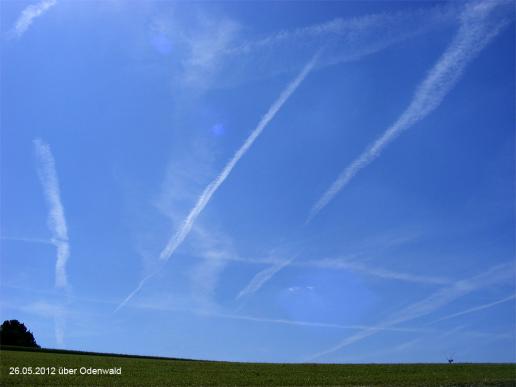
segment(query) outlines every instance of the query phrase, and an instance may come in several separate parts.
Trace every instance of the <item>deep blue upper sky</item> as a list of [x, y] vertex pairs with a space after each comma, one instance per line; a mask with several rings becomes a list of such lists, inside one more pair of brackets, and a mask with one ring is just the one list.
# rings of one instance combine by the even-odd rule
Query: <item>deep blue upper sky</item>
[[397, 362], [441, 362], [451, 354], [459, 361], [516, 361], [514, 172], [515, 168], [515, 34], [513, 1], [435, 2], [126, 2], [122, 1], [84, 2], [44, 0], [39, 2], [3, 1], [1, 5], [1, 229], [0, 318], [23, 320], [43, 347], [240, 361]]

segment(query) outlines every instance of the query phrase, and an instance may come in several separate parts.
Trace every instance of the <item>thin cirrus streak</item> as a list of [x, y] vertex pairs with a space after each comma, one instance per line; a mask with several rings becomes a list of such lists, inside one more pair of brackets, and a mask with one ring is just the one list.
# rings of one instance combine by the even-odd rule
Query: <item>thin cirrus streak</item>
[[[369, 265], [345, 258], [328, 258], [309, 260], [292, 260], [278, 259], [269, 257], [265, 258], [246, 258], [238, 256], [235, 252], [228, 253], [220, 251], [210, 258], [225, 261], [232, 261], [252, 265], [259, 265], [282, 266], [290, 265], [295, 267], [350, 271], [387, 280], [392, 280], [415, 283], [425, 284], [444, 285], [453, 282], [452, 279], [443, 277], [422, 275], [408, 272], [401, 272], [380, 267], [377, 265]], [[263, 270], [272, 270], [270, 268]]]
[[40, 180], [49, 209], [48, 223], [52, 236], [51, 242], [54, 244], [57, 250], [57, 255], [55, 267], [55, 286], [58, 288], [66, 288], [68, 284], [66, 269], [66, 265], [70, 255], [70, 251], [68, 239], [68, 234], [64, 211], [60, 195], [59, 183], [55, 166], [55, 162], [51, 151], [49, 145], [44, 142], [40, 139], [36, 139], [33, 141], [38, 162], [38, 172]]
[[[381, 51], [391, 46], [449, 24], [455, 23], [461, 9], [458, 4], [449, 3], [430, 7], [416, 8], [410, 11], [397, 11], [385, 13], [369, 14], [351, 18], [336, 18], [320, 23], [293, 29], [281, 30], [257, 40], [240, 41], [235, 39], [219, 52], [223, 59], [217, 67], [217, 79], [211, 80], [222, 87], [241, 83], [243, 74], [244, 81], [256, 80], [284, 73], [289, 73], [298, 68], [300, 63], [320, 46], [328, 46], [317, 62], [317, 68], [354, 61]], [[283, 60], [276, 60], [279, 54]]]
[[384, 279], [401, 281], [424, 284], [448, 284], [452, 281], [448, 278], [420, 275], [411, 273], [395, 271], [378, 267], [377, 265], [371, 266], [365, 265], [361, 263], [351, 261], [335, 259], [324, 259], [320, 260], [300, 262], [299, 266], [309, 266], [322, 268], [347, 270]]
[[35, 19], [43, 14], [56, 4], [58, 2], [55, 0], [43, 0], [35, 4], [30, 5], [24, 8], [16, 22], [11, 34], [19, 38], [25, 33]]
[[254, 293], [257, 291], [267, 282], [282, 269], [290, 264], [295, 258], [290, 258], [292, 259], [285, 260], [271, 266], [257, 273], [248, 284], [247, 286], [240, 291], [236, 298], [237, 300], [243, 297]]
[[343, 329], [358, 330], [370, 329], [374, 328], [382, 331], [405, 332], [421, 333], [434, 331], [433, 329], [425, 328], [399, 327], [387, 327], [356, 324], [339, 324], [313, 321], [295, 320], [272, 318], [241, 314], [227, 313], [220, 311], [211, 311], [207, 310], [177, 307], [170, 305], [163, 305], [161, 302], [157, 303], [144, 303], [138, 302], [131, 305], [131, 307], [142, 309], [147, 309], [161, 311], [178, 311], [191, 313], [207, 317], [214, 318], [237, 320], [248, 321], [252, 322], [273, 324], [297, 326], [306, 327]]
[[257, 273], [248, 284], [245, 288], [240, 291], [235, 300], [253, 294], [269, 281], [274, 276], [285, 267], [291, 264], [296, 266], [321, 268], [341, 270], [347, 270], [384, 279], [426, 284], [448, 284], [451, 282], [449, 279], [437, 277], [431, 277], [399, 272], [373, 267], [369, 267], [359, 263], [342, 260], [333, 260], [329, 259], [321, 260], [294, 262], [295, 257], [287, 260], [279, 260], [271, 266]]
[[115, 313], [122, 308], [138, 293], [148, 280], [155, 276], [159, 270], [159, 269], [152, 272], [142, 279], [138, 285], [121, 303], [114, 309], [113, 314]]
[[460, 280], [450, 286], [444, 287], [427, 297], [404, 308], [382, 322], [370, 328], [365, 329], [343, 340], [331, 348], [321, 351], [310, 356], [309, 361], [313, 360], [337, 351], [354, 343], [376, 334], [384, 328], [394, 327], [402, 323], [426, 316], [444, 306], [472, 292], [485, 287], [493, 285], [505, 280], [513, 278], [514, 268], [514, 263], [511, 262], [495, 266], [484, 272], [471, 278]]
[[274, 257], [258, 258], [241, 257], [235, 252], [229, 253], [225, 252], [217, 255], [217, 259], [242, 263], [252, 265], [268, 265], [275, 266], [290, 265], [295, 267], [350, 271], [384, 279], [425, 284], [430, 284], [441, 285], [450, 284], [453, 280], [445, 277], [422, 275], [408, 272], [404, 272], [383, 268], [377, 265], [370, 265], [357, 261], [357, 256], [334, 258], [324, 258], [304, 260], [295, 259], [278, 259]]
[[[237, 151], [221, 172], [205, 189], [183, 223], [178, 232], [174, 234], [160, 254], [160, 260], [166, 262], [183, 242], [190, 232], [197, 218], [202, 212], [214, 194], [226, 179], [238, 162], [250, 148], [265, 128], [275, 116], [289, 98], [295, 91], [314, 67], [321, 52], [320, 49], [303, 68], [296, 78], [284, 89], [278, 98], [272, 105], [249, 136], [244, 143]], [[159, 271], [158, 270], [147, 276], [142, 280], [136, 289], [132, 291], [129, 295], [115, 310], [115, 312], [122, 308], [132, 297], [139, 292], [145, 283]]]
[[457, 34], [448, 47], [423, 81], [417, 88], [410, 104], [395, 122], [375, 141], [368, 146], [364, 152], [349, 165], [343, 171], [312, 208], [306, 221], [306, 225], [325, 207], [329, 204], [343, 187], [347, 185], [358, 172], [376, 159], [387, 146], [403, 132], [425, 117], [439, 106], [445, 97], [458, 81], [467, 66], [481, 51], [508, 23], [506, 19], [493, 23], [488, 18], [493, 11], [497, 9], [499, 5], [507, 5], [507, 1], [493, 1], [489, 2], [477, 2], [467, 5], [461, 16], [461, 25]]
[[51, 245], [54, 245], [51, 239], [39, 238], [16, 237], [3, 236], [0, 236], [0, 240], [12, 241], [16, 242], [35, 243]]
[[459, 312], [448, 315], [433, 321], [428, 325], [433, 324], [442, 321], [450, 319], [467, 314], [486, 309], [512, 300], [516, 299], [516, 294], [513, 294], [509, 296], [499, 300], [489, 303], [481, 305]]

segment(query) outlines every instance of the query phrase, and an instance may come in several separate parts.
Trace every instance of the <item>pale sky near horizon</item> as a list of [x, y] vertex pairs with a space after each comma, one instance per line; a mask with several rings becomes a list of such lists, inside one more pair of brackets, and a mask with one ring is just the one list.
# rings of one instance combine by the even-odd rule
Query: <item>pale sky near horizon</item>
[[43, 347], [230, 361], [303, 362], [442, 362], [449, 356], [464, 362], [516, 362], [515, 188], [515, 1], [226, 2], [40, 1], [1, 1], [1, 51], [0, 320], [17, 319], [25, 323]]

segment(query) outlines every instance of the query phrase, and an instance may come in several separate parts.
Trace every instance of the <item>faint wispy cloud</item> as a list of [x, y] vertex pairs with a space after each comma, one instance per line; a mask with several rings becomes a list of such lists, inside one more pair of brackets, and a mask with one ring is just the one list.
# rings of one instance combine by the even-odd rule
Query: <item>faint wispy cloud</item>
[[429, 7], [407, 11], [372, 14], [350, 18], [336, 18], [325, 22], [298, 28], [276, 32], [261, 39], [244, 42], [239, 45], [227, 48], [224, 53], [240, 55], [253, 52], [272, 50], [302, 51], [326, 44], [330, 44], [333, 49], [328, 51], [319, 63], [324, 64], [335, 63], [343, 59], [360, 56], [360, 52], [367, 52], [382, 48], [388, 45], [425, 31], [443, 23], [451, 21], [457, 14], [457, 8], [453, 5]]
[[461, 25], [458, 32], [450, 44], [424, 80], [417, 88], [410, 104], [395, 122], [357, 158], [342, 172], [329, 188], [313, 206], [306, 221], [307, 224], [319, 213], [358, 172], [377, 158], [386, 147], [404, 131], [425, 117], [439, 106], [445, 97], [458, 81], [467, 66], [498, 33], [508, 24], [506, 19], [489, 20], [489, 17], [498, 6], [508, 3], [503, 1], [488, 1], [481, 3], [477, 2], [466, 5], [466, 9], [461, 16]]
[[[362, 262], [345, 258], [329, 258], [306, 260], [293, 259], [289, 260], [281, 259], [271, 256], [262, 258], [257, 258], [243, 257], [233, 252], [233, 254], [222, 254], [217, 257], [221, 260], [231, 261], [253, 265], [272, 265], [262, 272], [269, 272], [268, 280], [280, 270], [275, 271], [271, 270], [276, 267], [283, 268], [288, 265], [296, 267], [321, 269], [342, 270], [354, 272], [387, 280], [392, 280], [406, 282], [434, 285], [445, 285], [454, 281], [444, 277], [418, 274], [398, 271], [377, 266], [368, 265]], [[271, 276], [270, 272], [273, 272]], [[260, 271], [257, 276], [261, 273]]]
[[43, 0], [37, 3], [27, 6], [21, 13], [21, 14], [17, 20], [13, 29], [11, 33], [18, 38], [22, 36], [30, 26], [34, 20], [36, 18], [40, 16], [47, 11], [58, 2], [55, 0]]
[[343, 340], [331, 348], [321, 351], [310, 356], [309, 360], [313, 360], [337, 351], [343, 348], [377, 333], [383, 328], [392, 327], [402, 323], [423, 317], [433, 312], [455, 300], [472, 292], [487, 286], [491, 286], [505, 280], [514, 278], [514, 264], [513, 262], [495, 266], [480, 274], [470, 278], [458, 281], [452, 285], [443, 288], [425, 298], [402, 309], [374, 327], [363, 330]]
[[175, 63], [180, 71], [176, 80], [180, 83], [196, 91], [202, 91], [210, 88], [213, 82], [217, 80], [220, 68], [224, 66], [225, 57], [221, 54], [238, 39], [241, 26], [237, 21], [219, 13], [215, 15], [203, 8], [191, 8], [185, 13], [177, 9], [171, 14], [164, 13], [156, 16], [149, 27], [151, 38], [150, 44], [162, 55], [175, 54]]
[[[317, 62], [317, 67], [358, 60], [365, 56], [373, 54], [393, 45], [453, 21], [458, 13], [455, 3], [443, 6], [426, 7], [410, 11], [396, 12], [368, 15], [351, 18], [339, 18], [308, 26], [275, 32], [264, 37], [242, 39], [242, 34], [231, 33], [239, 30], [226, 28], [216, 17], [217, 23], [212, 23], [211, 33], [199, 37], [201, 47], [209, 46], [208, 54], [210, 72], [202, 71], [203, 67], [185, 66], [186, 76], [180, 77], [188, 79], [192, 74], [207, 82], [211, 82], [216, 87], [239, 84], [246, 81], [260, 79], [296, 70], [305, 58], [320, 47], [328, 46]], [[196, 38], [186, 42], [186, 47], [192, 47], [187, 52], [194, 58], [204, 56], [194, 55]], [[283, 60], [277, 61], [279, 54]], [[227, 37], [221, 41], [220, 36]]]
[[44, 301], [37, 301], [39, 302], [32, 303], [26, 306], [23, 306], [19, 309], [29, 314], [30, 313], [44, 318], [52, 318], [54, 321], [54, 331], [56, 343], [59, 347], [64, 347], [64, 337], [67, 311], [63, 306], [55, 303], [51, 303]]
[[301, 262], [296, 263], [302, 266], [307, 266], [334, 269], [342, 269], [360, 273], [366, 275], [378, 277], [384, 279], [425, 284], [439, 284], [441, 285], [448, 284], [452, 281], [447, 278], [409, 273], [396, 271], [375, 266], [366, 265], [355, 261], [351, 261], [343, 259], [324, 259], [320, 260]]
[[[173, 57], [171, 76], [175, 88], [184, 87], [184, 95], [192, 96], [211, 88], [233, 87], [240, 84], [289, 73], [294, 74], [312, 53], [324, 45], [328, 47], [318, 61], [316, 67], [356, 61], [414, 37], [454, 22], [461, 8], [456, 4], [426, 6], [408, 11], [389, 12], [348, 18], [336, 18], [312, 25], [275, 31], [265, 36], [223, 13], [210, 11], [204, 8], [189, 8], [187, 12], [179, 8], [156, 15], [149, 25], [149, 43], [159, 54]], [[163, 71], [171, 71], [169, 62]]]
[[197, 223], [192, 230], [192, 235], [194, 239], [192, 255], [199, 259], [190, 272], [190, 277], [192, 288], [193, 302], [207, 310], [211, 310], [217, 307], [214, 301], [215, 292], [219, 282], [221, 275], [229, 262], [226, 257], [236, 255], [231, 239], [222, 233], [216, 232], [208, 232], [205, 228]]
[[[173, 71], [174, 82], [187, 88], [186, 94], [201, 92], [210, 88], [231, 87], [242, 83], [278, 75], [284, 73], [294, 73], [308, 57], [322, 46], [328, 47], [318, 60], [316, 67], [321, 67], [358, 60], [416, 36], [429, 32], [438, 27], [454, 22], [461, 8], [454, 3], [410, 10], [367, 15], [351, 18], [337, 18], [320, 23], [291, 29], [277, 31], [265, 36], [261, 35], [253, 35], [253, 31], [248, 27], [244, 28], [238, 21], [219, 13], [212, 14], [204, 9], [185, 13], [177, 8], [173, 13], [157, 15], [149, 26], [150, 44], [162, 55], [173, 53], [178, 60], [174, 63], [178, 71]], [[282, 61], [277, 60], [279, 54]]]
[[216, 22], [204, 16], [203, 21], [204, 28], [202, 34], [196, 33], [196, 35], [188, 38], [188, 59], [184, 62], [185, 70], [184, 80], [189, 84], [206, 88], [210, 85], [214, 73], [220, 65], [222, 58], [220, 54], [234, 40], [239, 29], [239, 25], [235, 22], [229, 19], [223, 19], [217, 18]]
[[320, 322], [316, 322], [297, 320], [278, 319], [236, 314], [218, 313], [206, 313], [203, 311], [198, 311], [199, 314], [214, 317], [258, 322], [265, 323], [311, 327], [346, 329], [360, 330], [367, 329], [378, 329], [382, 331], [411, 332], [423, 332], [428, 330], [417, 328], [382, 327], [367, 326], [369, 325], [352, 324], [348, 325], [342, 324], [336, 324]]
[[[420, 275], [409, 273], [395, 271], [374, 266], [369, 266], [358, 262], [345, 259], [326, 259], [299, 261], [294, 258], [283, 260], [272, 259], [272, 265], [256, 274], [251, 280], [239, 293], [236, 298], [238, 301], [241, 297], [252, 295], [275, 276], [280, 271], [287, 266], [291, 265], [296, 267], [325, 269], [338, 270], [344, 270], [362, 274], [387, 280], [391, 280], [421, 284], [440, 285], [452, 283], [452, 281], [446, 278]], [[256, 264], [259, 260], [236, 259], [242, 262]], [[271, 261], [270, 258], [264, 261]]]
[[55, 268], [55, 286], [59, 288], [66, 288], [68, 283], [67, 280], [66, 266], [70, 253], [67, 228], [64, 211], [60, 196], [59, 183], [54, 160], [52, 153], [48, 144], [39, 139], [33, 141], [38, 162], [38, 174], [42, 185], [45, 198], [49, 208], [48, 224], [52, 235], [52, 243], [56, 246], [57, 252], [57, 256]]
[[471, 313], [490, 308], [497, 305], [516, 299], [516, 294], [512, 295], [504, 298], [493, 302], [481, 305], [461, 311], [456, 313], [450, 314], [441, 318], [435, 320], [429, 323], [429, 324], [433, 324], [442, 321], [450, 319], [467, 314]]
[[62, 306], [54, 303], [50, 303], [45, 301], [39, 301], [20, 307], [20, 310], [43, 317], [47, 318], [54, 317], [58, 313], [65, 313], [65, 310], [63, 310]]
[[203, 189], [213, 178], [217, 171], [214, 167], [216, 150], [212, 142], [204, 137], [195, 137], [187, 146], [188, 151], [183, 154], [177, 154], [180, 152], [174, 152], [174, 159], [170, 161], [166, 169], [164, 178], [161, 184], [160, 192], [152, 204], [164, 215], [170, 219], [175, 227], [179, 225], [187, 214], [187, 210], [193, 206], [199, 194]]
[[292, 262], [294, 258], [292, 258], [287, 260], [281, 261], [257, 273], [251, 280], [239, 293], [236, 298], [237, 300], [245, 296], [253, 294], [257, 291], [267, 282], [282, 269], [287, 266]]
[[54, 333], [56, 338], [56, 342], [59, 347], [64, 347], [65, 345], [65, 334], [66, 322], [65, 315], [61, 313], [56, 313], [54, 316]]

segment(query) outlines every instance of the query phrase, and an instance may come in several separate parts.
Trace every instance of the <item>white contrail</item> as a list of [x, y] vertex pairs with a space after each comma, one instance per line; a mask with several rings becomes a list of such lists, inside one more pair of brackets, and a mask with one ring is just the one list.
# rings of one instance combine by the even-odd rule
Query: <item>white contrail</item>
[[369, 266], [364, 264], [343, 259], [321, 259], [323, 260], [301, 261], [293, 263], [293, 265], [302, 266], [324, 268], [339, 270], [346, 270], [380, 278], [408, 282], [427, 284], [448, 284], [452, 281], [447, 278], [430, 276], [426, 276], [403, 272], [399, 272], [374, 266]]
[[[37, 166], [39, 178], [43, 188], [45, 198], [49, 208], [48, 223], [52, 236], [51, 243], [55, 245], [57, 251], [57, 255], [55, 267], [55, 288], [68, 290], [68, 283], [66, 269], [66, 265], [70, 255], [67, 226], [63, 207], [60, 195], [58, 176], [56, 171], [54, 158], [49, 145], [39, 139], [33, 141], [38, 162]], [[64, 314], [61, 309], [56, 309], [54, 315], [54, 324], [57, 346], [64, 347], [64, 332], [66, 323]]]
[[285, 267], [291, 263], [294, 258], [290, 258], [292, 259], [282, 261], [263, 270], [257, 273], [248, 284], [245, 288], [240, 291], [236, 298], [237, 300], [244, 296], [255, 293], [258, 290], [268, 281], [276, 274]]
[[60, 196], [59, 183], [55, 167], [54, 159], [49, 146], [40, 139], [34, 139], [35, 150], [38, 161], [38, 173], [49, 209], [48, 223], [52, 236], [52, 243], [56, 246], [57, 252], [57, 256], [55, 268], [55, 286], [58, 288], [66, 288], [68, 283], [67, 281], [66, 266], [70, 253], [67, 228], [63, 207]]
[[197, 311], [192, 311], [192, 312], [210, 317], [230, 319], [277, 324], [299, 326], [313, 327], [360, 330], [366, 329], [377, 328], [382, 331], [409, 332], [428, 332], [428, 329], [397, 327], [376, 327], [364, 325], [352, 325], [336, 324], [321, 322], [317, 322], [297, 320], [278, 319], [236, 314], [216, 313]]
[[383, 268], [376, 265], [368, 265], [345, 258], [329, 258], [309, 260], [291, 260], [277, 259], [272, 257], [262, 258], [244, 258], [233, 252], [230, 254], [220, 254], [215, 258], [219, 260], [230, 261], [253, 265], [278, 265], [289, 264], [296, 267], [309, 268], [338, 270], [342, 270], [354, 272], [383, 279], [424, 284], [444, 285], [453, 282], [451, 279], [445, 277], [421, 275], [407, 272], [401, 272]]
[[126, 305], [134, 296], [134, 295], [138, 293], [147, 281], [155, 275], [160, 270], [158, 269], [150, 274], [143, 278], [135, 289], [117, 306], [113, 312], [114, 313], [115, 313]]
[[406, 307], [377, 325], [359, 332], [354, 335], [347, 338], [330, 348], [312, 355], [309, 360], [313, 360], [341, 349], [351, 344], [373, 335], [379, 332], [381, 328], [387, 328], [428, 315], [429, 314], [457, 299], [481, 288], [498, 283], [509, 278], [513, 278], [514, 268], [514, 263], [508, 263], [495, 266], [483, 273], [471, 278], [458, 281], [451, 286], [443, 288], [420, 301], [412, 304]]
[[384, 148], [403, 132], [422, 119], [438, 107], [448, 93], [458, 81], [466, 67], [477, 55], [498, 33], [507, 24], [506, 20], [493, 24], [487, 20], [490, 13], [500, 4], [505, 4], [508, 2], [491, 1], [489, 2], [469, 4], [461, 17], [461, 26], [456, 36], [438, 61], [421, 84], [417, 88], [410, 104], [397, 120], [391, 126], [342, 172], [330, 187], [316, 203], [312, 208], [306, 222], [310, 222], [361, 169], [365, 167], [380, 155]]
[[[203, 210], [206, 206], [213, 195], [229, 175], [238, 162], [250, 148], [264, 129], [280, 110], [284, 104], [299, 86], [313, 68], [316, 63], [321, 51], [318, 51], [304, 67], [296, 78], [282, 92], [278, 98], [272, 105], [246, 140], [227, 164], [222, 171], [205, 189], [183, 223], [178, 232], [172, 236], [160, 255], [160, 260], [167, 261], [178, 247], [184, 240], [190, 232], [194, 223]], [[156, 271], [142, 280], [138, 286], [115, 310], [115, 312], [125, 305], [143, 286], [147, 280], [151, 278]]]
[[64, 348], [65, 346], [65, 331], [66, 321], [64, 313], [62, 312], [63, 311], [56, 313], [54, 317], [54, 331], [56, 339], [56, 342], [59, 348]]
[[480, 305], [463, 311], [448, 315], [433, 321], [428, 324], [433, 324], [442, 321], [457, 317], [466, 314], [486, 309], [508, 301], [516, 299], [516, 294], [514, 294], [510, 296], [491, 303]]
[[16, 237], [2, 236], [1, 235], [0, 240], [14, 241], [17, 242], [36, 243], [52, 245], [54, 245], [54, 244], [51, 239], [37, 238]]
[[229, 175], [238, 162], [250, 148], [254, 142], [292, 94], [302, 82], [314, 66], [320, 53], [317, 53], [305, 66], [299, 74], [281, 94], [260, 121], [257, 126], [227, 164], [222, 171], [205, 189], [183, 223], [178, 232], [173, 235], [160, 255], [160, 260], [168, 260], [177, 248], [184, 240], [191, 230], [192, 226], [213, 195]]
[[160, 303], [147, 303], [137, 302], [130, 305], [134, 308], [145, 309], [160, 311], [171, 311], [191, 313], [212, 318], [239, 320], [255, 322], [306, 327], [334, 328], [341, 329], [362, 330], [367, 329], [376, 328], [382, 331], [405, 332], [419, 333], [428, 332], [433, 332], [435, 329], [423, 328], [399, 327], [391, 327], [375, 326], [359, 324], [340, 324], [312, 321], [294, 320], [271, 318], [240, 314], [228, 313], [191, 308], [177, 307], [169, 305], [163, 305], [160, 299]]
[[25, 8], [17, 20], [15, 25], [11, 33], [17, 37], [21, 37], [25, 31], [29, 28], [35, 18], [39, 17], [49, 9], [54, 6], [58, 2], [55, 0], [42, 0], [36, 4], [30, 5]]
[[[317, 67], [321, 67], [358, 60], [366, 56], [371, 55], [403, 41], [430, 31], [440, 26], [451, 24], [455, 21], [461, 9], [460, 5], [451, 4], [420, 8], [408, 11], [398, 11], [376, 14], [369, 14], [351, 18], [336, 18], [320, 23], [293, 29], [278, 31], [258, 40], [237, 41], [218, 52], [224, 59], [217, 73], [219, 80], [212, 80], [216, 82], [222, 81], [224, 85], [234, 85], [242, 81], [243, 74], [246, 81], [268, 77], [290, 71], [299, 67], [300, 62], [319, 47], [327, 45], [325, 52], [318, 60]], [[217, 31], [213, 31], [212, 46], [217, 47]], [[275, 59], [281, 54], [281, 62]]]

